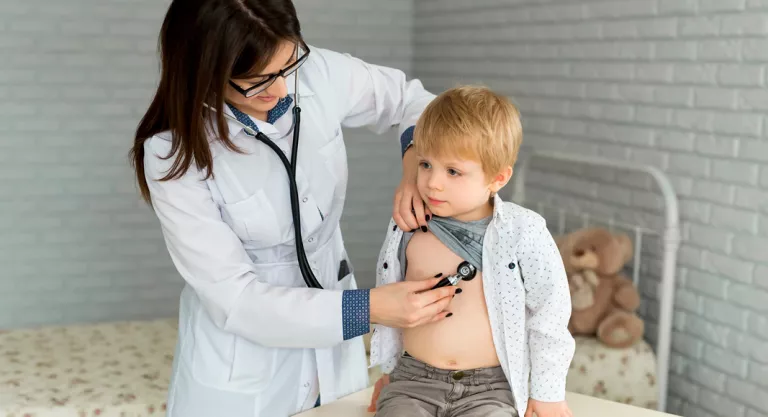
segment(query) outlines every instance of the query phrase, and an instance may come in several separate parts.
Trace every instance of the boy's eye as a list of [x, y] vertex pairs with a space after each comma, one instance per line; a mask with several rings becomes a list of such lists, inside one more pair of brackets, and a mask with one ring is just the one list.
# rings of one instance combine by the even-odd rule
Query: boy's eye
[[461, 174], [460, 173], [454, 169], [448, 169], [448, 171], [449, 175], [453, 176], [457, 176]]
[[424, 161], [423, 161], [418, 165], [422, 168], [427, 169], [431, 168], [431, 166], [428, 162]]

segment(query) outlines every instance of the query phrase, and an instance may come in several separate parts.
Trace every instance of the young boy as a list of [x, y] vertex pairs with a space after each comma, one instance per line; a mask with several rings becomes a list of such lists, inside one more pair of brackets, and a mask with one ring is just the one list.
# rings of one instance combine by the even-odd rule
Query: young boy
[[432, 215], [428, 232], [402, 233], [391, 220], [378, 262], [377, 285], [421, 277], [454, 274], [461, 262], [466, 261], [476, 268], [474, 279], [458, 282], [461, 292], [455, 296], [448, 308], [451, 314], [443, 320], [405, 330], [375, 326], [371, 342], [371, 366], [381, 365], [385, 375], [379, 382], [373, 399], [378, 417], [423, 416], [472, 417], [509, 416], [568, 417], [572, 415], [565, 402], [565, 380], [574, 349], [574, 341], [567, 329], [571, 308], [567, 279], [559, 252], [541, 216], [516, 204], [502, 201], [497, 193], [510, 179], [522, 140], [522, 128], [518, 111], [506, 98], [482, 87], [459, 87], [448, 90], [436, 98], [423, 113], [415, 128], [413, 146], [420, 159], [417, 184], [418, 192]]

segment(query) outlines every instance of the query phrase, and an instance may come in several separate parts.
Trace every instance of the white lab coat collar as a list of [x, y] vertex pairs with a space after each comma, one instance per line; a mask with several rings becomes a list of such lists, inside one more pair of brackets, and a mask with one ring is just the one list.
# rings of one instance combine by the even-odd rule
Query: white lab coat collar
[[[316, 93], [309, 87], [305, 80], [304, 72], [308, 69], [300, 67], [298, 71], [300, 76], [299, 81], [299, 88], [300, 98], [312, 96]], [[295, 73], [286, 78], [286, 85], [288, 94], [292, 96], [295, 94], [295, 81], [294, 83]]]

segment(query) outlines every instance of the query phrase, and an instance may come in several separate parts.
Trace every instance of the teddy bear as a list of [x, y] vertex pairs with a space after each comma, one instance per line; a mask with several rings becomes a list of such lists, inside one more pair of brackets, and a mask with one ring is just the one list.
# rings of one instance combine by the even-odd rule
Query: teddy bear
[[644, 321], [635, 313], [640, 303], [640, 296], [632, 282], [620, 271], [633, 256], [633, 244], [627, 235], [619, 233], [615, 234], [601, 227], [587, 227], [557, 238], [556, 243], [561, 254], [567, 275], [572, 299], [572, 313], [568, 327], [572, 335], [581, 335], [596, 336], [598, 340], [610, 347], [621, 348], [632, 346], [644, 336]]

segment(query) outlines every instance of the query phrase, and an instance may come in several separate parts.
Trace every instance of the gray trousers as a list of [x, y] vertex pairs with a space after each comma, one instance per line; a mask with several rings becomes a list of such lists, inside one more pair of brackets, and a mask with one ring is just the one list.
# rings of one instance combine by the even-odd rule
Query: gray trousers
[[501, 367], [486, 368], [458, 371], [453, 371], [436, 368], [417, 360], [406, 353], [398, 359], [398, 363], [390, 375], [390, 383], [383, 388], [378, 399], [376, 417], [518, 417], [511, 389]]

